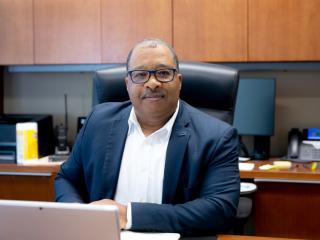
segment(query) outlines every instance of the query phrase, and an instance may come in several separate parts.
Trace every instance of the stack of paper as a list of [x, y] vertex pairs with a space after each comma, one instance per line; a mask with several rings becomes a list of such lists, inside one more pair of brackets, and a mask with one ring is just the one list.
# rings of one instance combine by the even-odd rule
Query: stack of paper
[[176, 240], [180, 239], [180, 234], [176, 233], [156, 233], [138, 232], [126, 231], [122, 231], [121, 234], [121, 240]]
[[243, 162], [239, 163], [239, 170], [242, 171], [240, 170], [245, 171], [249, 171], [253, 170], [255, 165], [253, 164], [255, 163], [241, 163]]

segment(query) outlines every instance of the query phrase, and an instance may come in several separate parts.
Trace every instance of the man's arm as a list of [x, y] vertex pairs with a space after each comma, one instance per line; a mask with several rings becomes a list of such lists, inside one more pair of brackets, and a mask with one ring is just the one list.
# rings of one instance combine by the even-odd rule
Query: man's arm
[[203, 234], [210, 234], [219, 233], [225, 231], [231, 227], [232, 221], [236, 214], [239, 197], [240, 187], [240, 181], [238, 165], [238, 138], [236, 132], [233, 128], [229, 128], [221, 139], [214, 152], [211, 160], [208, 164], [203, 181], [199, 186], [200, 192], [197, 199], [183, 204], [172, 205], [168, 204], [132, 203], [132, 230], [145, 231], [179, 232], [184, 235]]
[[83, 182], [84, 178], [81, 173], [82, 171], [81, 165], [77, 161], [78, 156], [76, 148], [79, 141], [76, 142], [75, 148], [72, 152], [68, 160], [64, 162], [59, 171], [55, 179], [55, 184], [54, 182], [55, 190], [55, 200], [58, 202], [80, 202], [78, 203], [86, 202], [83, 196], [85, 195], [84, 190], [86, 188]]

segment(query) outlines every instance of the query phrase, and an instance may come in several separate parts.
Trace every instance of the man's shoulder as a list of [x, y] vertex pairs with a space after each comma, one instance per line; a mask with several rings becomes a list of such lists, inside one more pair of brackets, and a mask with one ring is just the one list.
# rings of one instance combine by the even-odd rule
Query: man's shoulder
[[[209, 127], [207, 126], [222, 128], [229, 128], [232, 126], [227, 123], [221, 120], [202, 111], [192, 106], [187, 103], [182, 101], [182, 103], [181, 104], [185, 113], [184, 115], [190, 118], [191, 121], [197, 123], [196, 126], [203, 127]], [[204, 124], [199, 124], [201, 123], [206, 123]]]
[[188, 123], [187, 129], [188, 128], [192, 136], [196, 137], [198, 139], [204, 140], [215, 139], [219, 139], [223, 136], [229, 135], [233, 135], [236, 131], [234, 127], [227, 123], [215, 117], [211, 116], [192, 106], [186, 103], [182, 103], [183, 113], [180, 119], [184, 122]]
[[126, 101], [124, 102], [108, 102], [99, 104], [95, 106], [94, 107], [92, 113], [93, 116], [96, 117], [114, 117], [120, 117], [123, 113], [128, 112], [130, 112], [132, 105], [130, 101]]

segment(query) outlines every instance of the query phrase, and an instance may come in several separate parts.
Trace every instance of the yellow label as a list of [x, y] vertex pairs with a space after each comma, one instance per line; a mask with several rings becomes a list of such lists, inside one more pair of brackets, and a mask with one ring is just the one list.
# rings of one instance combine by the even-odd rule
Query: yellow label
[[19, 137], [20, 140], [22, 140], [20, 144], [22, 145], [22, 149], [21, 153], [22, 155], [22, 159], [27, 160], [31, 160], [38, 159], [38, 141], [37, 132], [34, 130], [18, 130], [17, 133]]

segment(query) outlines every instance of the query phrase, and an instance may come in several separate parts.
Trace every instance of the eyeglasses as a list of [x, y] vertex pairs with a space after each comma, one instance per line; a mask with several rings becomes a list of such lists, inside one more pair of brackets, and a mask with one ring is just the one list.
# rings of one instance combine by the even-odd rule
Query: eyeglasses
[[156, 70], [136, 70], [128, 71], [128, 73], [133, 83], [138, 84], [142, 84], [148, 82], [152, 74], [155, 76], [156, 80], [162, 83], [166, 83], [172, 81], [174, 78], [175, 74], [177, 70], [175, 69], [160, 69]]

